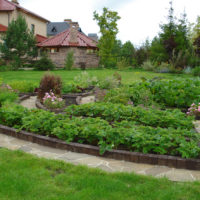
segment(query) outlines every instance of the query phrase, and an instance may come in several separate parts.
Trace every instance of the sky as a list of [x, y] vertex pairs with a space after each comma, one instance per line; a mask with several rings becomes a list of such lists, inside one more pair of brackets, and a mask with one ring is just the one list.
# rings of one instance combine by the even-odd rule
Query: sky
[[[21, 6], [30, 10], [38, 14], [52, 22], [61, 22], [65, 19], [71, 19], [78, 22], [80, 26], [84, 33], [96, 33], [100, 36], [99, 32], [99, 28], [96, 21], [93, 20], [93, 12], [96, 11], [101, 15], [103, 7], [107, 7], [111, 10], [116, 11], [121, 18], [118, 22], [118, 26], [119, 32], [117, 36], [123, 43], [129, 40], [136, 46], [141, 45], [147, 39], [153, 39], [157, 35], [160, 30], [159, 24], [166, 23], [169, 7], [169, 0], [18, 0]], [[173, 0], [174, 15], [180, 19], [181, 13], [186, 12], [188, 21], [195, 24], [198, 14], [200, 17], [200, 0]]]

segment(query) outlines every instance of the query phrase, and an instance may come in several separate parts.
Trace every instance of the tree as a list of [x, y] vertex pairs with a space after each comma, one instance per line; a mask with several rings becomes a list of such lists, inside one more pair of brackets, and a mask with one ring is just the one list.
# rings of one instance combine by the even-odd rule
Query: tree
[[122, 59], [123, 57], [126, 61], [126, 62], [129, 66], [133, 65], [134, 61], [133, 59], [134, 57], [135, 50], [133, 44], [129, 41], [128, 41], [124, 43], [121, 50]]
[[118, 15], [118, 13], [114, 11], [110, 11], [109, 9], [104, 7], [103, 10], [103, 14], [101, 15], [99, 15], [95, 10], [94, 15], [94, 20], [96, 20], [99, 26], [100, 30], [101, 36], [98, 43], [99, 50], [100, 62], [102, 64], [106, 67], [114, 67], [115, 63], [116, 65], [116, 60], [113, 55], [112, 53], [116, 42], [116, 36], [118, 32], [117, 23], [117, 22], [120, 18]]
[[3, 58], [7, 61], [12, 63], [15, 70], [16, 69], [17, 69], [25, 64], [29, 63], [31, 60], [37, 56], [37, 53], [36, 40], [32, 32], [29, 30], [25, 20], [22, 16], [17, 16], [19, 17], [15, 20], [17, 21], [12, 20], [8, 27], [6, 34], [2, 37], [3, 43], [0, 44], [0, 51], [1, 53]]

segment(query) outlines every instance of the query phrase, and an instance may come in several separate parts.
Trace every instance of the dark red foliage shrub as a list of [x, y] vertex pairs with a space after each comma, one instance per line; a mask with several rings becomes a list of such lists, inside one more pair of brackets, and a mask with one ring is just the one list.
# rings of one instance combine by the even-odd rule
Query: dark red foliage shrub
[[53, 75], [49, 73], [46, 73], [42, 78], [40, 82], [40, 85], [38, 91], [38, 97], [41, 101], [42, 99], [45, 95], [45, 93], [52, 91], [56, 96], [61, 96], [62, 81], [60, 77], [58, 76]]

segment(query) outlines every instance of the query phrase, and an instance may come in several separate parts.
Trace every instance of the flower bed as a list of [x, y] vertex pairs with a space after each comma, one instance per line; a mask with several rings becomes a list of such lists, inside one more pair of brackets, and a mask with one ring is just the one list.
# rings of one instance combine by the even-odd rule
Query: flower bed
[[180, 156], [184, 158], [200, 158], [200, 148], [199, 144], [200, 140], [200, 135], [193, 130], [176, 128], [166, 128], [146, 126], [139, 124], [133, 120], [129, 121], [125, 120], [111, 122], [103, 119], [87, 117], [85, 118], [66, 115], [55, 115], [54, 113], [42, 110], [28, 110], [18, 105], [4, 105], [0, 110], [0, 124], [21, 129], [35, 133], [59, 138], [68, 142], [75, 142], [99, 146], [101, 155], [108, 150], [115, 149], [129, 150], [135, 152], [150, 153], [166, 155]]

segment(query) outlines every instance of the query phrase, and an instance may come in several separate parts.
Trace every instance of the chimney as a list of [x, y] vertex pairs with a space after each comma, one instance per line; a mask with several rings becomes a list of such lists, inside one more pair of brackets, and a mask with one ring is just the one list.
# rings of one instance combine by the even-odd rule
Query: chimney
[[74, 45], [78, 44], [78, 37], [77, 39], [78, 34], [78, 30], [74, 29], [76, 28], [70, 27], [69, 39], [69, 43], [72, 45]]
[[66, 22], [70, 24], [71, 22], [72, 24], [72, 20], [70, 19], [64, 19], [64, 22]]
[[18, 5], [19, 5], [19, 4], [18, 0], [12, 0], [12, 2]]

